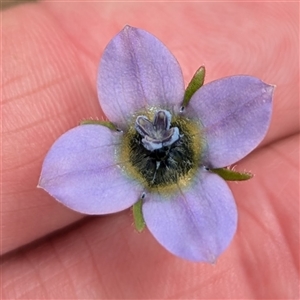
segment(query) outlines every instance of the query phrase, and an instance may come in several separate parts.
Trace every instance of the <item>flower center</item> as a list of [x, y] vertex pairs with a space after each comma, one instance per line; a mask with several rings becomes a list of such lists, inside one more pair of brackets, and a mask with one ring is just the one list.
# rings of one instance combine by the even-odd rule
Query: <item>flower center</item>
[[137, 116], [134, 126], [125, 134], [123, 152], [121, 149], [121, 154], [125, 160], [129, 159], [129, 165], [125, 166], [125, 170], [141, 181], [149, 189], [156, 188], [164, 188], [180, 184], [183, 180], [185, 185], [187, 180], [191, 179], [191, 172], [195, 171], [199, 165], [201, 144], [200, 142], [199, 125], [183, 117], [176, 116], [173, 121], [170, 112], [164, 110], [160, 110], [155, 113], [152, 122], [148, 117], [144, 115]]

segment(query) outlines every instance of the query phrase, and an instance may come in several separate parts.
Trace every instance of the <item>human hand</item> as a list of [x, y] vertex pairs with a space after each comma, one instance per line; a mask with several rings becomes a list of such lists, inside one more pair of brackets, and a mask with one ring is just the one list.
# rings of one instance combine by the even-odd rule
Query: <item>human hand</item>
[[[155, 3], [88, 3], [41, 3], [20, 6], [4, 12], [3, 17], [3, 150], [2, 244], [2, 253], [8, 252], [30, 243], [25, 247], [7, 254], [3, 258], [3, 298], [204, 298], [285, 298], [297, 296], [298, 257], [297, 145], [298, 139], [297, 74], [296, 23], [295, 4], [215, 3]], [[265, 82], [276, 84], [273, 119], [269, 132], [261, 146], [245, 159], [238, 163], [238, 170], [248, 169], [257, 175], [246, 183], [230, 184], [238, 206], [239, 224], [237, 233], [231, 245], [214, 266], [200, 263], [193, 263], [176, 258], [162, 248], [147, 231], [139, 235], [133, 228], [131, 214], [128, 210], [114, 215], [97, 217], [85, 217], [62, 206], [41, 190], [36, 189], [42, 161], [51, 144], [65, 131], [75, 126], [83, 119], [103, 116], [96, 95], [96, 73], [102, 52], [108, 41], [126, 24], [143, 28], [160, 38], [178, 59], [187, 83], [200, 64], [205, 64], [207, 71], [206, 82], [226, 76], [243, 73], [259, 77]], [[53, 231], [71, 225], [59, 232]]]

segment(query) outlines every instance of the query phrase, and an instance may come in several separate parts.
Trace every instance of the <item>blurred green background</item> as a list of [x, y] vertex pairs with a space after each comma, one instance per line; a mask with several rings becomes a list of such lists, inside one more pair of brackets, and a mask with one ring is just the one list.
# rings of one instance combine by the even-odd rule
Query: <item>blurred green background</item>
[[1, 9], [6, 9], [13, 6], [29, 2], [37, 2], [37, 0], [1, 0]]

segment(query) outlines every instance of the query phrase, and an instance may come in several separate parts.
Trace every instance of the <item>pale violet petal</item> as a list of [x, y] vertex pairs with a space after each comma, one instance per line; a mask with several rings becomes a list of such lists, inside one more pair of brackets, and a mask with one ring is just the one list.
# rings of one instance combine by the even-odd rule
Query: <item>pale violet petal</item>
[[44, 161], [40, 178], [39, 186], [45, 190], [57, 200], [68, 207], [79, 212], [89, 214], [106, 214], [121, 211], [131, 206], [138, 200], [142, 192], [142, 187], [123, 173], [121, 166], [117, 164], [116, 151], [120, 144], [121, 133], [112, 131], [106, 127], [99, 125], [83, 125], [70, 130], [61, 136], [53, 145], [49, 151]]
[[102, 109], [110, 121], [117, 124], [121, 128], [126, 127], [127, 122], [132, 118], [133, 114], [143, 112], [144, 108], [155, 107], [171, 110], [182, 101], [184, 93], [184, 83], [181, 69], [176, 59], [166, 47], [155, 37], [146, 31], [128, 26], [126, 26], [123, 30], [112, 39], [105, 49], [100, 63], [97, 82], [99, 99]]
[[233, 196], [225, 181], [215, 174], [210, 173], [205, 170], [201, 170], [197, 175], [192, 186], [188, 189], [168, 197], [155, 193], [147, 194], [143, 206], [143, 213], [146, 224], [149, 230], [159, 242], [163, 246], [172, 253], [182, 258], [194, 261], [210, 262], [211, 263], [215, 262], [218, 256], [227, 248], [233, 237], [237, 226], [237, 210]]
[[206, 141], [207, 147], [203, 163], [214, 168], [223, 167], [234, 163], [242, 158], [252, 151], [263, 139], [268, 129], [270, 123], [272, 108], [272, 99], [274, 87], [263, 82], [259, 79], [254, 77], [241, 75], [229, 77], [214, 81], [203, 86], [194, 94], [186, 110], [186, 114], [192, 116], [197, 116], [201, 122], [203, 126], [202, 134]]

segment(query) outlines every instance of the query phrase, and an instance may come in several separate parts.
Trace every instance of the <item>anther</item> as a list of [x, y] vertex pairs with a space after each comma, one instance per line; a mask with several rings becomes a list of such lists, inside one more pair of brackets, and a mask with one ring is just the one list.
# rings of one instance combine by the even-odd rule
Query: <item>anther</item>
[[138, 133], [143, 137], [142, 142], [143, 145], [147, 150], [152, 151], [160, 149], [171, 145], [179, 140], [180, 136], [179, 129], [175, 127], [170, 128], [171, 122], [171, 115], [168, 111], [160, 110], [155, 115], [152, 123], [146, 116], [138, 116], [136, 120], [135, 127]]

